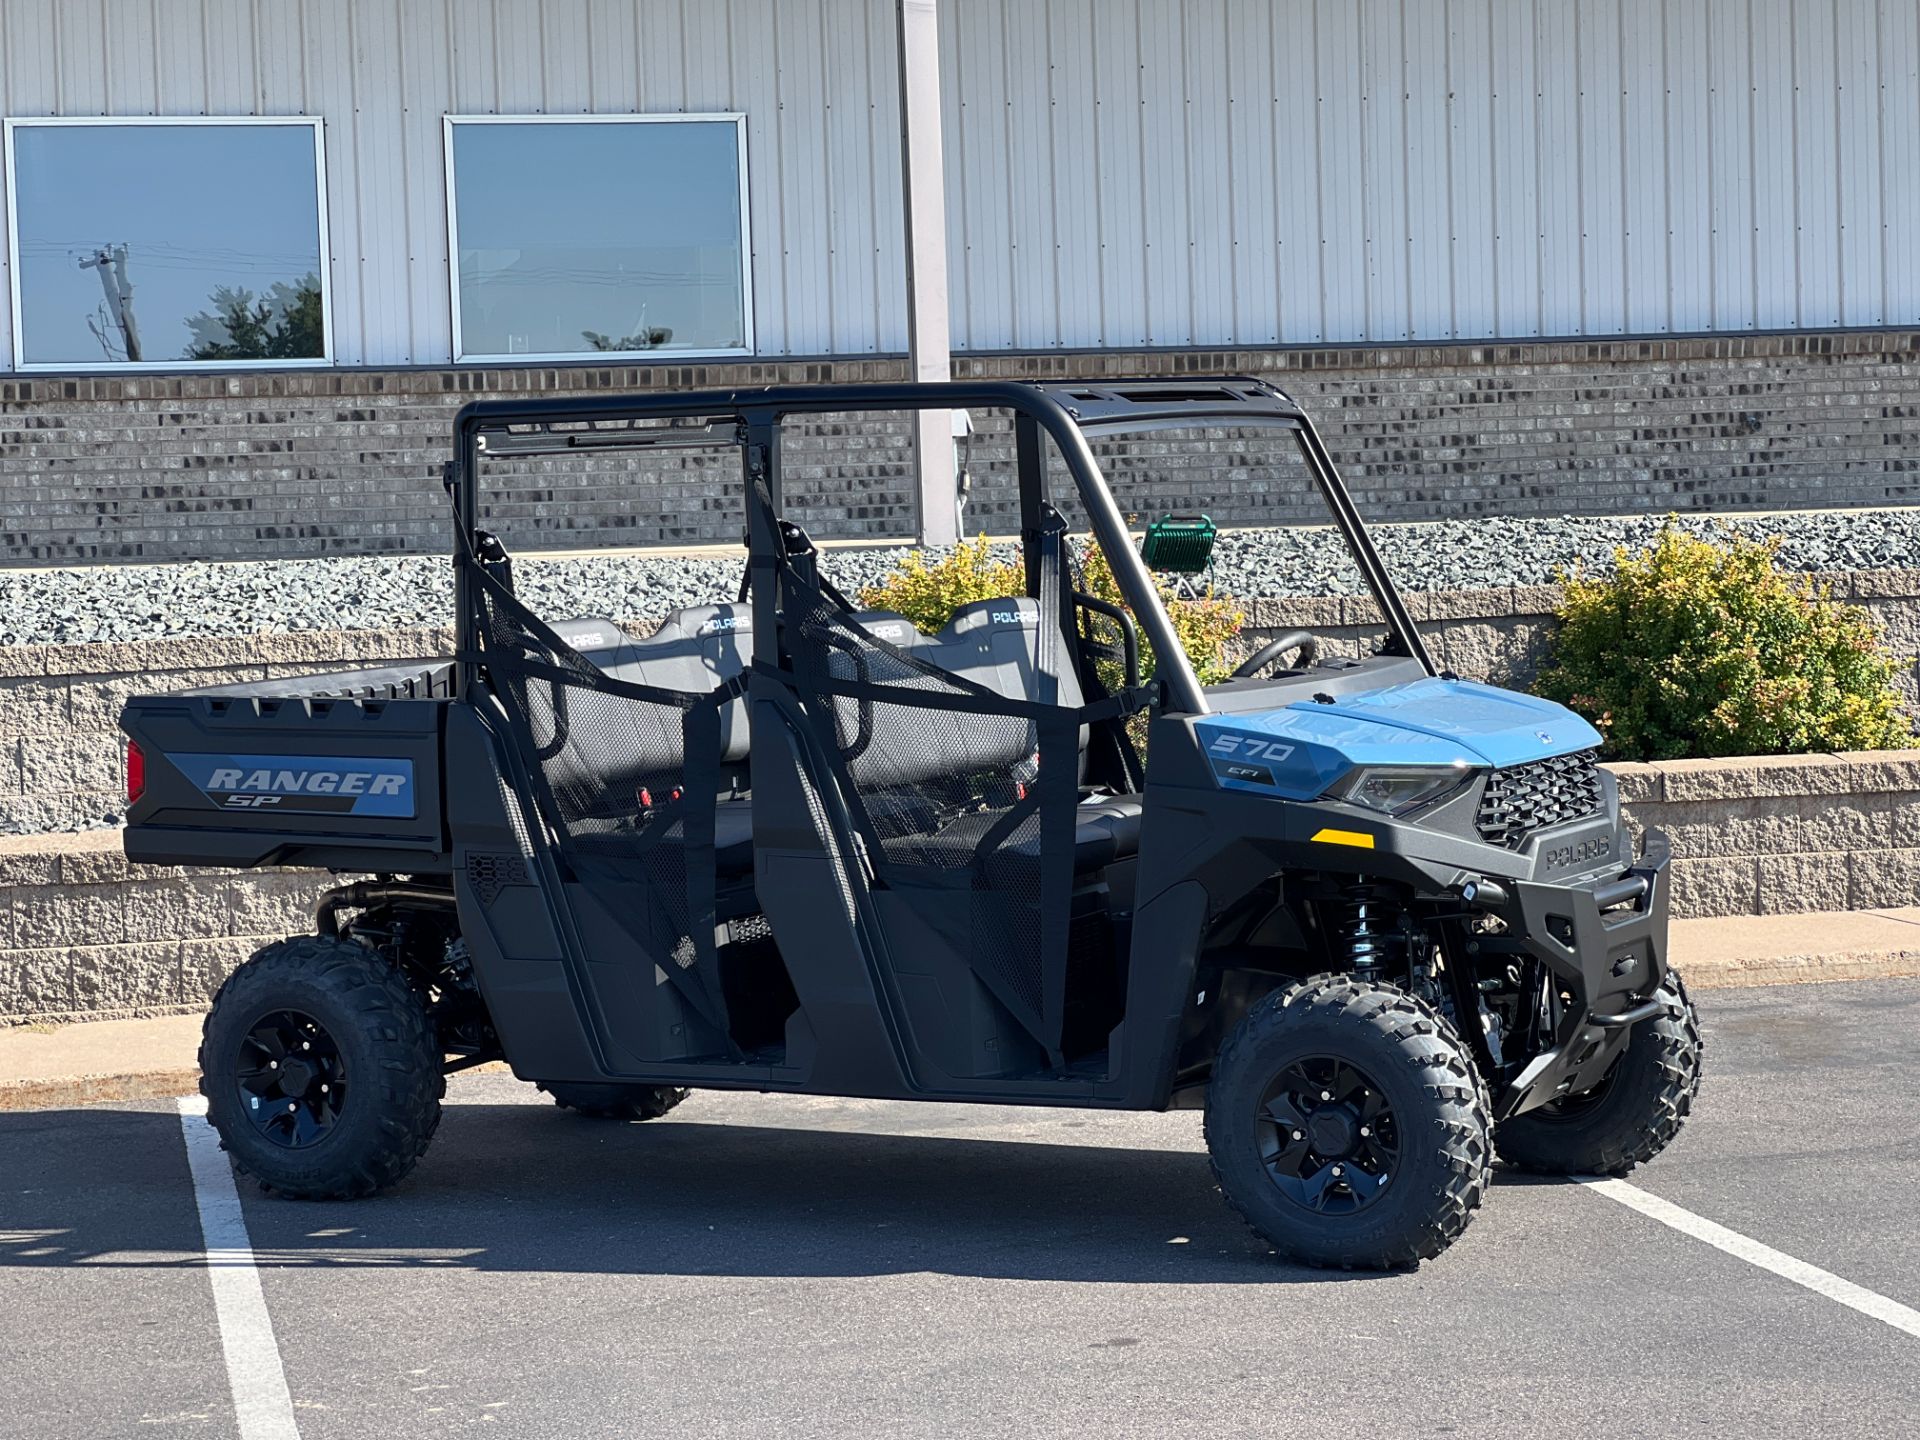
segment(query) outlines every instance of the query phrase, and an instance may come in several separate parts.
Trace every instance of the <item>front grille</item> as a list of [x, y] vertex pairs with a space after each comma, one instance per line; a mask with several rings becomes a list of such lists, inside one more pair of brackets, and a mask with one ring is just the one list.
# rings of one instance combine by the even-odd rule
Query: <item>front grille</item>
[[1494, 771], [1489, 778], [1476, 818], [1477, 829], [1486, 842], [1517, 850], [1534, 831], [1599, 814], [1603, 803], [1603, 791], [1595, 751], [1587, 750]]

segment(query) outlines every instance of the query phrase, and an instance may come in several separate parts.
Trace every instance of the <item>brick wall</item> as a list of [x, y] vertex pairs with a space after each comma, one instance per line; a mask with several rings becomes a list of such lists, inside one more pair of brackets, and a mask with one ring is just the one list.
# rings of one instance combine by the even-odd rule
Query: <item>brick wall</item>
[[[1506, 345], [979, 357], [958, 362], [962, 377], [1068, 379], [1151, 373], [1256, 372], [1293, 391], [1316, 417], [1370, 517], [1417, 519], [1485, 513], [1541, 514], [1905, 504], [1920, 501], [1913, 451], [1920, 440], [1920, 333], [1901, 331]], [[443, 505], [437, 480], [456, 408], [473, 397], [905, 378], [898, 359], [606, 368], [287, 372], [221, 375], [10, 378], [0, 382], [0, 563], [262, 557], [444, 549]], [[499, 522], [523, 548], [733, 540], [739, 531], [728, 456], [686, 451], [635, 473], [627, 460], [524, 462], [495, 489]], [[787, 456], [792, 497], [818, 535], [900, 534], [912, 528], [911, 479], [898, 418], [856, 428], [823, 420]], [[1292, 486], [1263, 476], [1229, 445], [1210, 463], [1173, 471], [1149, 463], [1115, 474], [1122, 506], [1139, 513], [1202, 507], [1229, 525], [1318, 518]], [[974, 441], [972, 524], [992, 529], [1011, 509], [1004, 428], [990, 426]]]

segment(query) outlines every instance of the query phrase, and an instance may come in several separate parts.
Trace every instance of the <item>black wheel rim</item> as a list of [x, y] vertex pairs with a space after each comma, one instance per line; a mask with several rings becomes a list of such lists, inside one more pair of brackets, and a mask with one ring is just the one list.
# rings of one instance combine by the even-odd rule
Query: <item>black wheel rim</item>
[[274, 1145], [289, 1149], [305, 1148], [324, 1139], [338, 1123], [347, 1097], [347, 1077], [337, 1044], [322, 1025], [299, 1011], [279, 1010], [260, 1016], [243, 1039], [237, 1063], [236, 1077], [242, 1109], [257, 1131]]
[[1317, 1215], [1348, 1215], [1368, 1208], [1389, 1189], [1402, 1149], [1394, 1113], [1372, 1078], [1351, 1063], [1329, 1056], [1310, 1056], [1291, 1063], [1270, 1083], [1260, 1101], [1255, 1128], [1261, 1162], [1278, 1189], [1293, 1203]]
[[1617, 1059], [1604, 1074], [1599, 1084], [1586, 1091], [1566, 1096], [1538, 1107], [1526, 1115], [1548, 1122], [1570, 1122], [1584, 1119], [1600, 1106], [1612, 1090], [1621, 1063]]

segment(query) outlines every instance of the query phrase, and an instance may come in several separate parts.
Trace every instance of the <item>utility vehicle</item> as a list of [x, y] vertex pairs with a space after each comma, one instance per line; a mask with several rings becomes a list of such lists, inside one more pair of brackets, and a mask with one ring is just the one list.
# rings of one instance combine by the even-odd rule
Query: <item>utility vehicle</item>
[[[1650, 831], [1637, 855], [1588, 724], [1559, 706], [1440, 672], [1381, 563], [1316, 430], [1289, 396], [1256, 379], [1081, 384], [862, 385], [475, 403], [460, 411], [445, 479], [453, 509], [458, 651], [449, 661], [136, 697], [124, 709], [136, 787], [124, 848], [136, 862], [323, 868], [349, 877], [320, 900], [315, 933], [267, 946], [225, 982], [206, 1022], [201, 1059], [209, 1116], [236, 1164], [274, 1191], [303, 1198], [364, 1196], [405, 1177], [434, 1135], [446, 1073], [495, 1058], [588, 1115], [649, 1119], [701, 1088], [1136, 1110], [1204, 1107], [1206, 1143], [1224, 1196], [1280, 1253], [1317, 1265], [1413, 1266], [1459, 1237], [1486, 1191], [1493, 1159], [1552, 1173], [1622, 1172], [1666, 1146], [1687, 1114], [1701, 1064], [1694, 1013], [1666, 958], [1668, 844]], [[1025, 591], [961, 607], [937, 635], [847, 600], [784, 496], [782, 448], [802, 432], [816, 457], [865, 416], [929, 408], [998, 414], [1018, 473]], [[1322, 500], [1364, 587], [1368, 638], [1290, 632], [1263, 646], [1225, 683], [1201, 684], [1104, 478], [1099, 455], [1144, 436], [1128, 465], [1175, 465], [1183, 438], [1248, 475], [1283, 457]], [[481, 526], [484, 479], [503, 464], [656, 459], [676, 446], [721, 453], [744, 510], [745, 567], [737, 598], [675, 611], [641, 637], [605, 619], [541, 617], [516, 594], [508, 549]], [[1057, 498], [1083, 515], [1125, 602], [1091, 596]]]

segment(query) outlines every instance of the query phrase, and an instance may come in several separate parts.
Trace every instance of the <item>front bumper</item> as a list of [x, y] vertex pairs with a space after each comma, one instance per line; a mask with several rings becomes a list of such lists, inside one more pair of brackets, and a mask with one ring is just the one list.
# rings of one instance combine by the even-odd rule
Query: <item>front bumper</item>
[[1597, 1086], [1627, 1043], [1631, 1025], [1660, 1011], [1658, 992], [1667, 975], [1670, 843], [1661, 831], [1648, 830], [1640, 857], [1625, 873], [1568, 885], [1515, 880], [1510, 887], [1526, 948], [1542, 961], [1568, 1001], [1561, 1009], [1551, 1045], [1534, 1057], [1496, 1098], [1496, 1117], [1504, 1118]]

